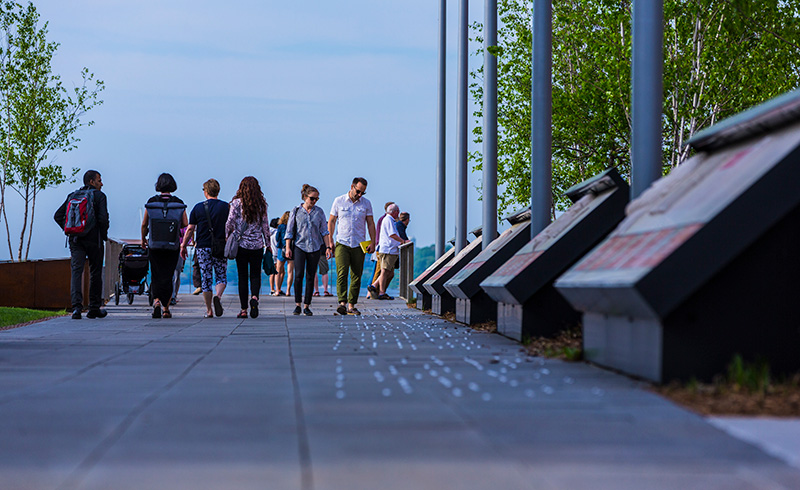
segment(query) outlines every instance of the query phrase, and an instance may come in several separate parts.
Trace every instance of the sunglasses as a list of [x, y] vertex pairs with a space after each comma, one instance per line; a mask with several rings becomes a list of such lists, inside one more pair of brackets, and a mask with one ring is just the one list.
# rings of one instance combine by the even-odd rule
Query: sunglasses
[[313, 197], [309, 196], [308, 199], [309, 199], [313, 202], [315, 202], [319, 200], [319, 197]]
[[353, 189], [356, 194], [361, 196], [366, 194], [366, 190], [362, 191], [357, 188], [354, 187]]

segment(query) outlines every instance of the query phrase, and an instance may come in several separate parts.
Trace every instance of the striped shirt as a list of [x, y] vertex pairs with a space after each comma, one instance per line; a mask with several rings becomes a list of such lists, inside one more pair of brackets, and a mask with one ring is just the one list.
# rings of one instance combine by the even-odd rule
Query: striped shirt
[[307, 211], [301, 206], [297, 206], [290, 213], [285, 239], [287, 240], [292, 239], [295, 246], [308, 253], [312, 253], [320, 250], [324, 242], [323, 237], [329, 234], [326, 217], [324, 211], [320, 208], [316, 206]]

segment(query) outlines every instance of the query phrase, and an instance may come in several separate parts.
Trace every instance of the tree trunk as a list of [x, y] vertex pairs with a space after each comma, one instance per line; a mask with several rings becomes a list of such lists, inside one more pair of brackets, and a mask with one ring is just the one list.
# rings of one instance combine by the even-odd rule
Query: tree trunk
[[37, 193], [36, 181], [34, 183], [31, 206], [30, 225], [28, 232], [27, 243], [25, 251], [25, 256], [24, 260], [27, 261], [29, 256], [29, 251], [34, 228], [35, 213], [36, 199]]
[[10, 230], [7, 217], [5, 208], [3, 208], [2, 213], [5, 224], [7, 241], [9, 253], [9, 257], [13, 262], [13, 255], [12, 244], [10, 238]]
[[25, 185], [25, 192], [23, 197], [25, 205], [24, 206], [23, 222], [22, 227], [19, 238], [19, 245], [17, 253], [17, 261], [22, 261], [22, 253], [24, 242], [25, 235], [27, 228], [30, 200], [30, 184]]

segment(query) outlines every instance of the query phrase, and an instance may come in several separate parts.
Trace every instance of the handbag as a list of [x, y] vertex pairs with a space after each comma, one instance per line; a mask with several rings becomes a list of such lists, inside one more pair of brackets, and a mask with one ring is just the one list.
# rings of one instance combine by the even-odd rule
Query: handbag
[[271, 249], [267, 247], [263, 257], [262, 267], [265, 274], [269, 276], [272, 275], [277, 274], [277, 269], [276, 269]]
[[236, 229], [227, 239], [224, 252], [226, 258], [231, 259], [235, 259], [237, 255], [239, 246], [239, 242], [243, 233], [247, 223], [243, 221], [241, 226], [237, 233]]
[[218, 238], [215, 233], [210, 215], [208, 204], [208, 201], [206, 201], [202, 204], [204, 204], [205, 211], [208, 222], [212, 240], [211, 247], [211, 253], [212, 257], [217, 258], [225, 258], [226, 240], [223, 238]]

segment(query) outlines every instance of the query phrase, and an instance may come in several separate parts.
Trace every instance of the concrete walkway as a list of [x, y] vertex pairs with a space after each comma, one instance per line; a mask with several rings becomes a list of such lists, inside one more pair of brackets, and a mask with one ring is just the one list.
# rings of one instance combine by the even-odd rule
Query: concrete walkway
[[651, 393], [636, 382], [592, 366], [526, 357], [515, 343], [498, 335], [480, 333], [407, 308], [400, 302], [365, 302], [362, 317], [334, 317], [332, 300], [314, 298], [315, 317], [292, 317], [293, 303], [283, 298], [263, 298], [259, 319], [236, 320], [237, 297], [225, 296], [226, 312], [221, 318], [203, 319], [199, 298], [188, 296], [176, 308], [173, 320], [152, 320], [142, 297], [132, 306], [109, 306], [110, 315], [102, 320], [60, 318], [0, 333], [0, 489], [486, 489], [800, 489], [800, 470]]

